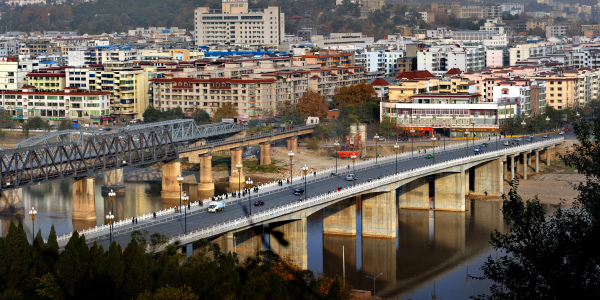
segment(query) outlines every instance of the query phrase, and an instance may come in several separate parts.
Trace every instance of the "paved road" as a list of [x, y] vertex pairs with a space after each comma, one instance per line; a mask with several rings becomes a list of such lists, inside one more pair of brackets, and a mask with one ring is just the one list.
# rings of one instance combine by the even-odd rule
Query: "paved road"
[[[223, 212], [209, 213], [202, 208], [187, 214], [187, 224], [188, 232], [202, 227], [224, 222], [229, 219], [234, 219], [248, 214], [250, 209], [253, 213], [299, 200], [299, 196], [293, 195], [293, 188], [304, 187], [304, 181], [294, 182], [293, 186], [287, 183], [278, 191], [269, 193], [261, 192], [252, 194], [252, 202], [259, 199], [265, 202], [264, 206], [258, 207], [251, 205], [246, 201], [226, 206]], [[116, 228], [112, 238], [119, 243], [123, 248], [130, 242], [130, 233], [134, 230], [146, 230], [150, 233], [159, 232], [169, 237], [184, 233], [184, 217], [182, 213], [181, 216], [168, 216], [161, 219], [142, 222], [134, 226], [129, 225]], [[308, 197], [334, 190], [338, 187], [347, 187], [352, 185], [352, 181], [345, 181], [345, 175], [352, 173], [352, 161], [341, 160], [337, 176], [311, 179], [312, 175], [308, 175], [307, 190]], [[361, 182], [369, 179], [394, 173], [396, 169], [394, 160], [366, 167], [355, 172]], [[413, 159], [403, 161], [398, 163], [398, 172], [424, 166], [433, 163], [433, 159], [425, 159], [423, 151], [420, 155], [416, 152]], [[435, 154], [435, 163], [463, 157], [474, 154], [473, 147], [470, 140], [468, 149], [450, 150], [444, 153]], [[109, 234], [94, 236], [94, 240], [88, 240], [91, 244], [95, 240], [107, 249], [109, 242]], [[493, 138], [491, 141], [480, 140], [475, 142], [476, 146], [484, 142], [490, 143], [488, 147], [482, 148], [486, 151], [492, 151], [496, 149], [496, 142]], [[498, 149], [506, 148], [500, 139]], [[552, 134], [549, 138], [558, 138], [559, 134]], [[536, 141], [544, 140], [542, 136], [537, 136]]]

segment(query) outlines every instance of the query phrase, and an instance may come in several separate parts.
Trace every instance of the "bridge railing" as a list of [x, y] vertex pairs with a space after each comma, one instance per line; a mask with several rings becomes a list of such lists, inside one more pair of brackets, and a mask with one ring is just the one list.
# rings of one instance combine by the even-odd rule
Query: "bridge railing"
[[470, 156], [446, 161], [414, 169], [397, 174], [390, 175], [367, 182], [360, 183], [352, 187], [345, 188], [339, 191], [333, 191], [325, 193], [309, 198], [304, 201], [300, 201], [287, 204], [259, 212], [250, 216], [244, 216], [218, 224], [211, 225], [203, 227], [186, 234], [181, 234], [170, 238], [168, 243], [171, 244], [177, 241], [185, 243], [203, 238], [205, 238], [226, 232], [232, 229], [257, 223], [268, 220], [273, 218], [340, 198], [350, 196], [354, 193], [375, 188], [390, 183], [426, 174], [436, 170], [459, 165], [468, 162], [485, 160], [495, 157], [525, 150], [537, 148], [543, 146], [555, 144], [564, 140], [563, 138], [558, 138], [545, 141], [498, 150], [493, 151], [475, 156]]

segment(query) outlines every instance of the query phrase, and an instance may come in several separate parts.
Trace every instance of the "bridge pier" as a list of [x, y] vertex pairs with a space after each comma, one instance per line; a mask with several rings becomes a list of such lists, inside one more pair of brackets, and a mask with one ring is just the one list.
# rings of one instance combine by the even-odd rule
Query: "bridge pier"
[[238, 255], [240, 264], [241, 263], [245, 262], [247, 258], [255, 256], [257, 252], [263, 250], [263, 227], [264, 226], [260, 225], [241, 231], [233, 233], [234, 249]]
[[538, 149], [539, 150], [535, 150], [535, 172], [538, 173], [539, 173], [540, 168], [539, 170], [540, 154], [540, 150]]
[[473, 191], [476, 193], [483, 193], [487, 192], [489, 196], [492, 195], [497, 196], [502, 194], [503, 190], [503, 176], [502, 167], [503, 163], [501, 159], [497, 159], [492, 161], [484, 163], [475, 167], [475, 182]]
[[515, 155], [511, 155], [510, 158], [510, 181], [513, 181], [515, 177]]
[[396, 201], [396, 191], [393, 185], [389, 185], [389, 191], [381, 193], [369, 193], [361, 195], [362, 205], [362, 236], [389, 238], [396, 238], [398, 219]]
[[11, 215], [18, 211], [24, 211], [23, 192], [23, 188], [13, 189], [0, 192], [0, 214], [9, 214]]
[[171, 161], [166, 163], [162, 167], [162, 184], [161, 197], [171, 199], [180, 199], [180, 188], [176, 178], [181, 174], [181, 163], [178, 161]]
[[198, 185], [197, 190], [201, 191], [205, 191], [214, 190], [214, 184], [212, 174], [212, 154], [201, 154], [200, 157], [200, 168], [199, 173], [200, 181]]
[[549, 147], [548, 149], [547, 147], [544, 151], [544, 155], [545, 161], [547, 166], [550, 166], [551, 155]]
[[95, 189], [94, 184], [96, 180], [92, 177], [83, 177], [85, 178], [76, 179], [73, 184], [73, 209], [72, 216], [73, 228], [76, 230], [81, 230], [90, 228], [96, 226], [95, 194]]
[[267, 165], [271, 164], [270, 145], [271, 147], [270, 143], [266, 142], [268, 143], [261, 143], [260, 146], [260, 165]]
[[[368, 237], [362, 237], [362, 259], [363, 273], [371, 276], [383, 273], [377, 280], [377, 290], [381, 291], [386, 287], [393, 286], [397, 282], [396, 278], [397, 274], [397, 264], [396, 239], [387, 239]], [[381, 295], [378, 291], [376, 295]]]
[[523, 179], [526, 180], [527, 180], [528, 175], [527, 177], [528, 170], [527, 165], [527, 153], [522, 153], [521, 156], [521, 162], [523, 175]]
[[271, 231], [278, 231], [282, 233], [285, 240], [289, 242], [288, 246], [281, 245], [271, 232], [269, 238], [269, 248], [275, 253], [281, 256], [287, 256], [302, 269], [307, 269], [307, 219], [304, 217], [297, 220], [285, 223], [274, 223], [270, 224]]
[[298, 138], [296, 137], [292, 137], [294, 138], [288, 138], [287, 141], [287, 150], [295, 153], [297, 152], [298, 142]]
[[404, 209], [429, 209], [429, 177], [421, 177], [406, 183], [399, 188], [398, 192], [399, 204], [399, 208]]
[[112, 190], [118, 194], [125, 194], [125, 189], [123, 175], [123, 169], [114, 169], [104, 173], [104, 184], [102, 187], [102, 193], [105, 194]]
[[240, 147], [229, 150], [231, 151], [231, 170], [229, 179], [229, 183], [232, 184], [237, 184], [240, 182], [244, 183], [245, 182], [245, 178], [243, 173], [243, 169], [242, 169], [239, 174], [236, 165], [241, 162], [242, 162], [242, 158], [243, 148]]
[[464, 166], [460, 166], [460, 172], [456, 173], [440, 173], [435, 175], [435, 209], [439, 210], [462, 211], [466, 211], [465, 198], [465, 170]]
[[323, 234], [344, 235], [356, 235], [356, 199], [354, 197], [348, 199], [342, 200], [323, 208]]

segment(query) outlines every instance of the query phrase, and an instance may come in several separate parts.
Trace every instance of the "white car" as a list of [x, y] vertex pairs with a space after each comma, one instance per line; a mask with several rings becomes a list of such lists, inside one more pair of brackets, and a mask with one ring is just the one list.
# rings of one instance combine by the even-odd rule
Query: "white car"
[[357, 176], [354, 174], [348, 174], [345, 179], [348, 181], [358, 180]]
[[505, 141], [504, 144], [504, 146], [510, 146], [510, 142], [509, 141]]
[[559, 135], [564, 135], [564, 131], [560, 131], [562, 132], [559, 132]]

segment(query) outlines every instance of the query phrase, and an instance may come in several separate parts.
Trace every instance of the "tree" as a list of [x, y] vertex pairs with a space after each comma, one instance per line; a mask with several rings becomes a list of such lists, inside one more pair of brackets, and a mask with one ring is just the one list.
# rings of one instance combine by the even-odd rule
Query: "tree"
[[575, 133], [582, 146], [560, 157], [566, 165], [577, 169], [579, 173], [585, 175], [587, 180], [575, 187], [579, 193], [571, 208], [565, 209], [560, 207], [548, 217], [542, 205], [537, 198], [525, 201], [518, 195], [517, 182], [513, 182], [509, 195], [505, 196], [502, 210], [505, 221], [510, 229], [508, 233], [503, 234], [496, 231], [492, 236], [491, 241], [492, 247], [506, 254], [496, 261], [491, 256], [482, 267], [484, 274], [481, 278], [495, 281], [490, 291], [489, 299], [562, 299], [571, 298], [576, 299], [595, 298], [600, 292], [600, 256], [595, 243], [600, 232], [600, 147], [590, 140], [592, 136], [600, 136], [600, 120], [596, 120], [593, 125], [587, 122], [579, 122], [575, 124]]
[[147, 260], [144, 249], [144, 248], [139, 245], [136, 239], [132, 238], [130, 242], [127, 246], [124, 252], [123, 257], [125, 268], [124, 276], [123, 291], [126, 297], [135, 297], [139, 294], [144, 291], [148, 284], [149, 278], [148, 279]]
[[55, 277], [52, 274], [48, 273], [39, 278], [38, 279], [38, 283], [36, 284], [35, 293], [38, 296], [47, 299], [64, 299], [64, 295]]
[[0, 110], [0, 129], [9, 128], [13, 128], [15, 124], [15, 122], [11, 117], [9, 112], [5, 110]]
[[298, 101], [297, 106], [298, 111], [305, 117], [314, 116], [323, 119], [327, 118], [328, 109], [328, 105], [325, 99], [317, 92], [313, 90], [308, 91], [304, 92]]
[[333, 100], [335, 107], [342, 108], [346, 106], [353, 105], [361, 105], [366, 103], [372, 100], [376, 95], [374, 88], [370, 85], [363, 82], [355, 85], [345, 86], [340, 87], [336, 88], [333, 96]]
[[185, 116], [181, 107], [178, 107], [164, 111], [158, 110], [151, 106], [149, 106], [143, 113], [144, 122], [149, 123], [170, 120], [179, 119], [183, 119]]
[[224, 118], [234, 118], [238, 116], [238, 112], [237, 107], [236, 107], [231, 103], [225, 103], [225, 104], [221, 106], [213, 113], [213, 118], [212, 116], [213, 123], [222, 122], [220, 121]]
[[73, 127], [71, 123], [67, 120], [62, 120], [59, 124], [57, 129], [60, 130], [68, 130], [73, 129]]
[[4, 247], [0, 247], [0, 279], [0, 290], [9, 289], [14, 289], [31, 290], [35, 284], [35, 267], [33, 261], [33, 255], [27, 239], [26, 234], [21, 223], [17, 226], [11, 220], [5, 240]]
[[160, 288], [153, 294], [147, 291], [146, 291], [137, 298], [139, 300], [170, 300], [174, 299], [183, 300], [193, 300], [200, 299], [192, 290], [189, 286], [184, 286], [180, 288], [173, 287], [168, 285]]
[[306, 118], [300, 112], [297, 107], [290, 102], [281, 102], [277, 108], [281, 121], [284, 122], [290, 126], [298, 125], [302, 125], [306, 124]]
[[76, 230], [72, 235], [60, 257], [58, 270], [62, 281], [62, 285], [66, 290], [67, 295], [74, 296], [76, 292], [76, 288], [83, 282], [87, 274], [89, 263], [87, 255], [86, 256], [88, 250], [83, 236], [84, 249], [80, 248], [82, 247], [79, 234]]
[[200, 109], [196, 109], [193, 113], [193, 118], [197, 125], [204, 125], [210, 123], [210, 115], [204, 110]]
[[23, 130], [32, 130], [39, 129], [46, 130], [50, 130], [51, 128], [48, 121], [44, 121], [41, 117], [34, 117], [29, 119], [27, 123], [23, 126]]

